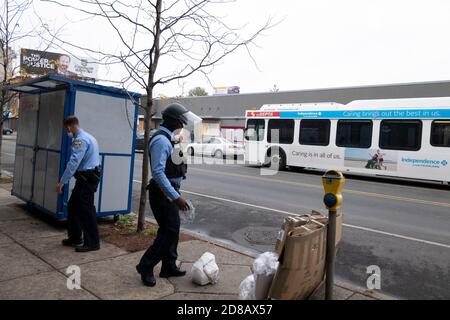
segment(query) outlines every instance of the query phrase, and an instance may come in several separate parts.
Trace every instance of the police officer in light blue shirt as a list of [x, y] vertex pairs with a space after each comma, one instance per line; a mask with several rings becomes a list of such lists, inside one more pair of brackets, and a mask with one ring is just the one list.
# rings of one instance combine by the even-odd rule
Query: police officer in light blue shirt
[[[162, 135], [155, 135], [154, 139], [152, 139], [149, 145], [152, 176], [166, 197], [171, 201], [175, 201], [180, 198], [180, 193], [175, 190], [174, 186], [179, 186], [184, 176], [168, 178], [165, 173], [167, 159], [171, 157], [174, 147], [170, 141]], [[175, 136], [171, 130], [161, 125], [160, 130], [170, 136], [171, 140], [175, 142]]]
[[152, 178], [148, 186], [150, 205], [154, 216], [159, 226], [156, 238], [150, 248], [145, 252], [136, 268], [144, 285], [153, 286], [157, 283], [153, 273], [154, 267], [162, 260], [162, 264], [159, 276], [163, 278], [184, 276], [186, 272], [178, 268], [176, 264], [180, 224], [179, 210], [188, 210], [189, 206], [180, 194], [180, 183], [186, 177], [187, 166], [177, 140], [176, 133], [195, 117], [201, 121], [201, 119], [197, 117], [180, 104], [175, 103], [170, 105], [162, 112], [163, 122], [158, 131], [154, 133], [149, 143], [149, 155]]
[[94, 205], [94, 196], [100, 180], [100, 168], [99, 149], [97, 141], [94, 137], [82, 129], [80, 127], [78, 119], [73, 115], [64, 120], [64, 127], [67, 133], [72, 139], [72, 146], [70, 159], [62, 176], [56, 188], [58, 193], [62, 193], [65, 184], [69, 182], [73, 175], [76, 179], [76, 183], [68, 203], [68, 213], [67, 218], [68, 234], [68, 238], [63, 240], [62, 244], [66, 246], [75, 246], [76, 252], [84, 252], [98, 250], [100, 246], [96, 215], [96, 209]]

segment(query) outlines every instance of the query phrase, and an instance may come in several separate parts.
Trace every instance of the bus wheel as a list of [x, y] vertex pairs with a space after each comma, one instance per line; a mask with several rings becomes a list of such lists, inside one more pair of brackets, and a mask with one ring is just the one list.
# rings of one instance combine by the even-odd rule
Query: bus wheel
[[189, 147], [188, 151], [187, 149], [188, 155], [193, 156], [194, 156], [194, 149], [191, 147]]
[[267, 163], [269, 167], [277, 170], [280, 171], [284, 170], [286, 167], [286, 157], [284, 153], [281, 149], [271, 149], [268, 154], [268, 159]]

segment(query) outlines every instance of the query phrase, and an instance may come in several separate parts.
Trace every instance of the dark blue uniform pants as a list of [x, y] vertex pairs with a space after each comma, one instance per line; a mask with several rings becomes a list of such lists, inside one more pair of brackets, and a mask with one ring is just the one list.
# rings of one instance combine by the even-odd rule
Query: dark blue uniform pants
[[94, 196], [97, 189], [98, 183], [89, 182], [78, 179], [77, 180], [68, 203], [68, 215], [67, 219], [68, 233], [69, 238], [76, 242], [80, 242], [83, 234], [84, 246], [94, 247], [99, 245], [99, 237], [96, 216], [96, 209], [94, 205]]
[[159, 226], [156, 238], [153, 243], [143, 256], [139, 264], [146, 272], [152, 273], [155, 265], [162, 261], [162, 270], [171, 270], [176, 268], [176, 261], [178, 256], [177, 252], [180, 224], [179, 209], [175, 203], [169, 201], [153, 180], [149, 187], [149, 199], [151, 208], [154, 216]]

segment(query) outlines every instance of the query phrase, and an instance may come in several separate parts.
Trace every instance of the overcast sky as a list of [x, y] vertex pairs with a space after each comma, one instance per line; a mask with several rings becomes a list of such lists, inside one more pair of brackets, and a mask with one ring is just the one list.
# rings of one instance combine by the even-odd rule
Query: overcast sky
[[[244, 49], [227, 58], [213, 70], [209, 77], [215, 86], [240, 86], [241, 93], [258, 92], [267, 92], [276, 84], [280, 91], [301, 89], [444, 80], [450, 80], [450, 43], [449, 39], [450, 23], [450, 1], [442, 0], [376, 0], [294, 0], [241, 0], [225, 7], [223, 13], [228, 20], [237, 24], [261, 25], [270, 15], [281, 22], [256, 41], [260, 48], [253, 48], [252, 53], [257, 63], [256, 67]], [[97, 48], [101, 45], [115, 45], [114, 37], [103, 25], [83, 22], [65, 25], [64, 35], [68, 40]], [[202, 86], [211, 94], [213, 89], [203, 76], [198, 75], [172, 84], [156, 88], [156, 93], [170, 96], [179, 95], [196, 86]], [[76, 20], [72, 13], [52, 5], [36, 2], [34, 6], [41, 17], [52, 25], [60, 25], [69, 19]], [[100, 66], [99, 78], [120, 78], [121, 71], [118, 67], [108, 71]], [[19, 45], [23, 47], [33, 47], [35, 42], [28, 40]], [[133, 90], [140, 90], [137, 85]]]

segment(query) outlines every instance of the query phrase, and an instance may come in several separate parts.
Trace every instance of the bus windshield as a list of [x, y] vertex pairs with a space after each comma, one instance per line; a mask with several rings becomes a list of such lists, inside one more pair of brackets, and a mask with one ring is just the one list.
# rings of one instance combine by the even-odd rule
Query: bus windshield
[[263, 119], [250, 119], [247, 121], [247, 125], [245, 133], [245, 139], [249, 141], [260, 141], [264, 140], [265, 130], [265, 120]]

